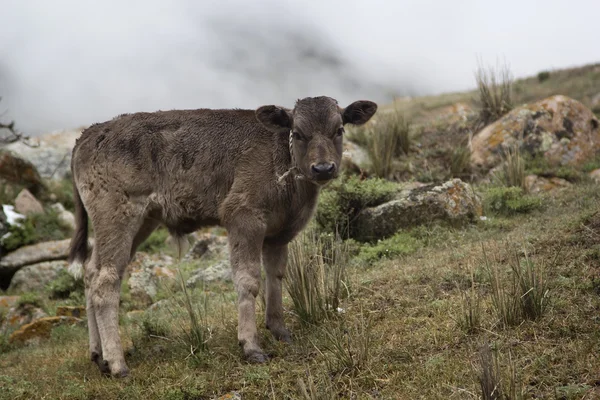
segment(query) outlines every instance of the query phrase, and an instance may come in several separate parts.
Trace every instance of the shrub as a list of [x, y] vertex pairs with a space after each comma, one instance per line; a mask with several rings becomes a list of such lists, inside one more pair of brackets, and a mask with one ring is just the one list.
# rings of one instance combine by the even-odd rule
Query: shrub
[[340, 178], [324, 189], [319, 197], [319, 202], [316, 214], [316, 221], [321, 231], [325, 232], [334, 233], [338, 232], [342, 237], [347, 237], [349, 233], [349, 229], [354, 219], [363, 208], [368, 207], [376, 206], [392, 199], [394, 195], [398, 190], [398, 186], [383, 179], [372, 179], [360, 180], [360, 178], [355, 176]]
[[37, 293], [32, 292], [28, 292], [21, 295], [18, 300], [17, 303], [18, 306], [21, 307], [28, 305], [34, 306], [39, 308], [43, 306], [43, 302], [41, 296]]
[[65, 299], [74, 296], [83, 296], [84, 292], [84, 284], [82, 279], [76, 280], [66, 269], [61, 269], [55, 279], [50, 282], [47, 286], [51, 298], [56, 299]]
[[542, 71], [537, 74], [538, 82], [541, 83], [542, 83], [550, 78], [550, 72], [548, 71]]
[[413, 254], [420, 246], [420, 242], [408, 233], [400, 232], [389, 238], [379, 241], [373, 245], [366, 244], [362, 246], [358, 255], [357, 259], [363, 263], [370, 264], [384, 258], [394, 258], [403, 255]]
[[518, 187], [492, 187], [487, 190], [484, 195], [484, 206], [487, 212], [506, 215], [510, 215], [520, 213], [528, 213], [542, 207], [542, 200], [535, 196], [525, 194], [523, 189]]
[[507, 113], [512, 109], [512, 86], [513, 80], [511, 72], [507, 65], [501, 66], [495, 68], [491, 67], [485, 68], [480, 64], [475, 74], [478, 91], [479, 122], [485, 125], [495, 121]]
[[13, 225], [9, 227], [9, 231], [10, 235], [2, 239], [2, 245], [8, 252], [22, 246], [46, 241], [57, 240], [68, 238], [71, 233], [71, 228], [60, 220], [57, 213], [49, 208], [45, 213], [39, 214], [32, 214], [25, 219], [20, 221], [20, 225]]

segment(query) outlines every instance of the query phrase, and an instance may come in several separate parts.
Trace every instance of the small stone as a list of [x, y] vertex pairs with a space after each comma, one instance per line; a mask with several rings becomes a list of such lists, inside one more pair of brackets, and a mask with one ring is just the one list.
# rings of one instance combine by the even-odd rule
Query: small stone
[[9, 310], [5, 317], [1, 327], [0, 328], [0, 334], [5, 334], [21, 327], [37, 319], [42, 318], [47, 316], [43, 310], [30, 304], [24, 305], [16, 305]]
[[84, 318], [86, 315], [86, 308], [82, 306], [58, 306], [56, 310], [56, 316], [61, 316], [79, 318]]
[[20, 213], [29, 216], [33, 214], [40, 214], [44, 212], [42, 204], [27, 189], [23, 189], [19, 194], [15, 200], [15, 210]]
[[596, 169], [590, 172], [589, 175], [592, 180], [597, 183], [600, 183], [600, 168], [598, 169]]
[[51, 209], [55, 211], [58, 215], [59, 220], [64, 224], [74, 230], [76, 226], [75, 222], [75, 218], [73, 213], [65, 209], [61, 203], [56, 203], [51, 206]]
[[525, 179], [525, 186], [527, 191], [532, 194], [548, 192], [556, 191], [556, 190], [572, 186], [572, 184], [564, 179], [556, 177], [548, 178], [541, 177], [536, 175], [528, 175]]

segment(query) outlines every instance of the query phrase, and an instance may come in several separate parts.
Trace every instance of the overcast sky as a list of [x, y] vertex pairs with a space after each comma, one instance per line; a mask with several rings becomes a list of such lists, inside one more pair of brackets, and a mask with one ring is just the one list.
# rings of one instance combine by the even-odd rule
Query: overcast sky
[[339, 0], [300, 1], [284, 0], [220, 0], [216, 1], [172, 0], [115, 1], [5, 0], [1, 6], [0, 44], [0, 111], [7, 111], [2, 120], [14, 119], [23, 132], [35, 134], [103, 121], [121, 113], [177, 108], [226, 107], [255, 108], [264, 104], [292, 105], [297, 98], [320, 95], [335, 96], [343, 105], [361, 97], [385, 102], [395, 95], [430, 94], [471, 88], [478, 57], [490, 65], [505, 59], [516, 76], [532, 75], [541, 70], [600, 62], [599, 0], [492, 1], [480, 0], [361, 1]]

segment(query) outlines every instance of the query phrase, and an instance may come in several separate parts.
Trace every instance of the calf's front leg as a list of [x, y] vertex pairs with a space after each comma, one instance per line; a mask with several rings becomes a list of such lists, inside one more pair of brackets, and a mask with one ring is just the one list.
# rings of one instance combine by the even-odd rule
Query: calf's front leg
[[291, 335], [285, 325], [283, 317], [282, 292], [282, 281], [284, 277], [287, 263], [288, 253], [288, 245], [276, 246], [265, 243], [263, 249], [263, 262], [266, 274], [266, 326], [276, 339], [286, 342], [291, 342]]
[[260, 281], [261, 251], [265, 232], [264, 225], [256, 219], [242, 218], [235, 218], [236, 223], [228, 228], [229, 234], [230, 258], [233, 271], [233, 278], [238, 297], [238, 340], [247, 360], [254, 363], [261, 363], [267, 361], [267, 356], [260, 347], [257, 332], [255, 303], [259, 291]]

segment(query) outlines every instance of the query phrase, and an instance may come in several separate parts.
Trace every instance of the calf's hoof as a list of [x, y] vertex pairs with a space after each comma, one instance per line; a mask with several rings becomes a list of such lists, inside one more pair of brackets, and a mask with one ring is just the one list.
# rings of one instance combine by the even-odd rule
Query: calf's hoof
[[108, 365], [108, 362], [104, 360], [100, 354], [92, 351], [91, 356], [91, 361], [95, 363], [98, 367], [101, 373], [102, 374], [107, 376], [110, 375], [110, 369]]
[[255, 350], [245, 354], [246, 359], [249, 363], [258, 364], [264, 363], [268, 361], [268, 356], [264, 353], [261, 351]]
[[292, 341], [292, 337], [290, 332], [287, 328], [283, 327], [279, 327], [281, 328], [276, 328], [270, 329], [268, 328], [272, 334], [274, 338], [280, 341], [287, 343], [291, 343]]

